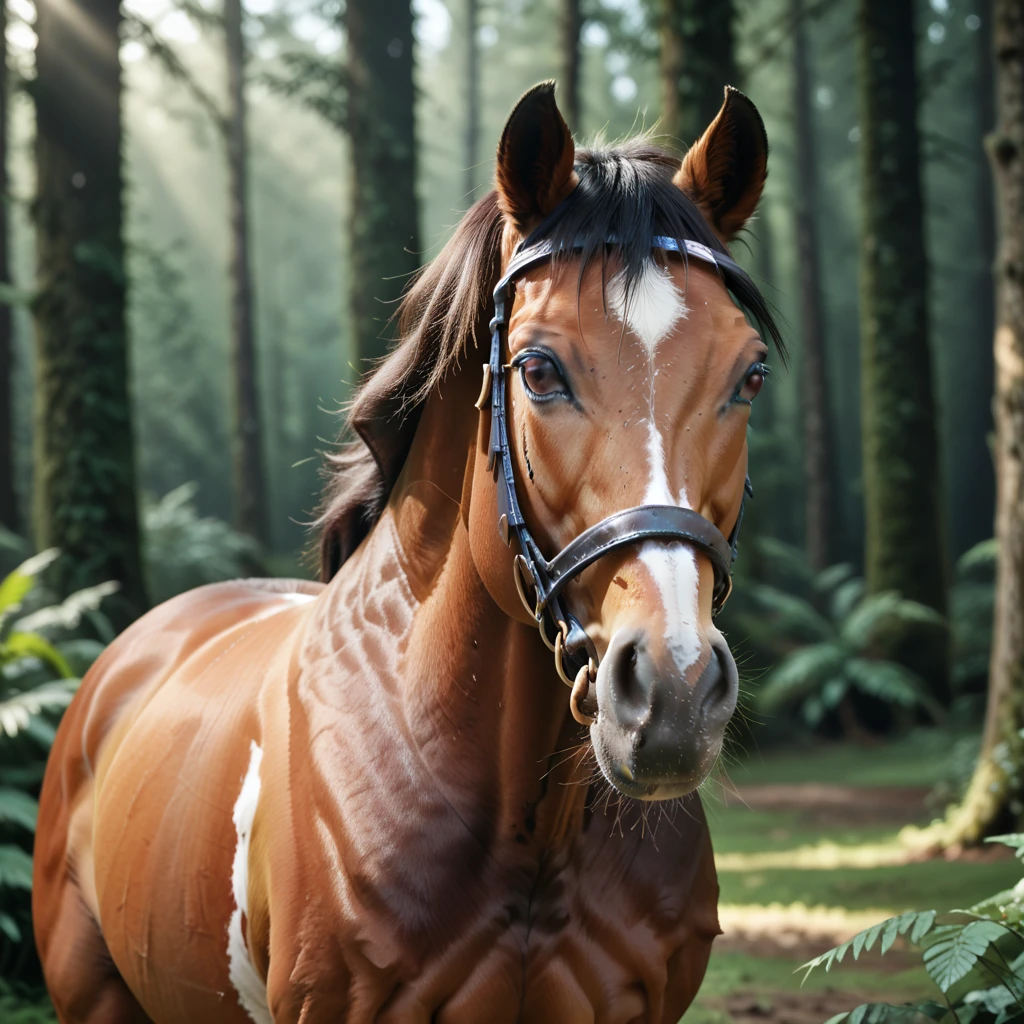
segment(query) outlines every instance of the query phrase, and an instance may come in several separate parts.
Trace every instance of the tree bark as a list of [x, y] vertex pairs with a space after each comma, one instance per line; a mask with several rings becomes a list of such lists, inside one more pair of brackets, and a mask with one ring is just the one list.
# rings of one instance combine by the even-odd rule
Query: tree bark
[[802, 386], [804, 461], [806, 496], [805, 544], [809, 565], [815, 571], [821, 571], [833, 560], [836, 519], [833, 436], [828, 395], [829, 387], [817, 217], [818, 213], [818, 190], [811, 74], [804, 16], [804, 0], [788, 0], [793, 29], [793, 110], [795, 125], [795, 182], [794, 211], [797, 252], [800, 323], [802, 343]]
[[952, 516], [960, 547], [965, 549], [991, 535], [994, 510], [994, 470], [990, 441], [993, 425], [991, 401], [994, 385], [994, 367], [991, 358], [986, 358], [988, 343], [994, 332], [993, 271], [996, 255], [994, 187], [991, 170], [983, 156], [986, 138], [995, 126], [995, 95], [992, 60], [992, 0], [976, 0], [973, 7], [982, 24], [975, 32], [976, 85], [974, 91], [975, 131], [968, 141], [979, 157], [973, 167], [972, 198], [976, 210], [977, 254], [971, 261], [970, 303], [975, 327], [969, 349], [965, 347], [966, 375], [959, 385], [970, 403], [958, 428], [963, 437], [963, 474], [957, 482]]
[[342, 20], [348, 47], [349, 100], [348, 110], [349, 158], [351, 162], [349, 212], [349, 296], [350, 318], [361, 372], [370, 369], [370, 361], [387, 354], [391, 332], [388, 322], [397, 302], [419, 264], [420, 253], [416, 183], [416, 147], [414, 126], [413, 43], [413, 19], [409, 0], [347, 0]]
[[[11, 306], [5, 301], [0, 301], [0, 525], [16, 533], [21, 528], [15, 482], [15, 456], [13, 398], [14, 373], [13, 320]], [[8, 194], [9, 187], [7, 167], [8, 108], [6, 24], [7, 20], [6, 3], [0, 0], [0, 47], [2, 51], [2, 69], [3, 78], [0, 82], [0, 285], [10, 286]]]
[[35, 523], [39, 547], [56, 546], [63, 553], [55, 567], [55, 583], [63, 593], [110, 579], [121, 583], [121, 598], [113, 614], [119, 625], [146, 608], [141, 566], [125, 314], [126, 287], [123, 238], [119, 40], [120, 14], [118, 0], [41, 0], [37, 5], [36, 79], [33, 88], [37, 119], [36, 145], [37, 197], [35, 213], [39, 290], [34, 307], [36, 352]]
[[688, 146], [697, 140], [722, 106], [725, 85], [736, 85], [739, 79], [734, 52], [734, 0], [659, 0], [660, 62], [662, 85], [662, 126], [665, 133]]
[[478, 27], [479, 0], [466, 0], [465, 76], [464, 93], [466, 104], [464, 146], [464, 158], [465, 172], [464, 189], [467, 206], [472, 205], [477, 179], [477, 156], [478, 150], [480, 93], [479, 88], [479, 54], [477, 37]]
[[571, 131], [578, 134], [581, 129], [581, 109], [579, 89], [580, 81], [580, 34], [582, 26], [581, 0], [561, 0], [559, 23], [561, 51], [561, 66], [559, 106]]
[[232, 293], [231, 328], [231, 365], [233, 389], [233, 489], [236, 527], [262, 544], [268, 540], [266, 487], [264, 469], [251, 268], [249, 259], [248, 160], [246, 135], [245, 60], [241, 0], [225, 0], [223, 9], [228, 87], [228, 109], [224, 127], [228, 169], [230, 232], [230, 273]]
[[[885, 0], [858, 0], [858, 83], [860, 120], [861, 226], [860, 300], [861, 304], [862, 436], [866, 531], [866, 578], [871, 593], [892, 590], [946, 613], [948, 572], [931, 353], [929, 345], [927, 259], [924, 242], [913, 5]], [[949, 641], [932, 636], [914, 644], [904, 659], [927, 678], [938, 700], [949, 699]]]
[[947, 818], [946, 844], [974, 842], [1008, 818], [1017, 826], [1024, 818], [1024, 688], [1024, 8], [1018, 0], [994, 0], [993, 46], [995, 59], [997, 124], [987, 146], [996, 184], [997, 220], [1000, 235], [996, 265], [995, 394], [996, 536], [999, 542], [988, 703], [981, 756], [964, 802]]

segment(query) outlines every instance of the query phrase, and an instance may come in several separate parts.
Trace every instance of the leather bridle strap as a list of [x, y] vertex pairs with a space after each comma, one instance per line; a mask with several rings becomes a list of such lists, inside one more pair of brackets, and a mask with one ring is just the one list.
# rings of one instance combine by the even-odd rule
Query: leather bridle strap
[[[579, 622], [562, 606], [561, 594], [566, 585], [582, 571], [606, 555], [622, 547], [654, 540], [681, 542], [709, 557], [714, 574], [713, 615], [720, 611], [731, 591], [731, 567], [736, 556], [743, 506], [728, 541], [714, 524], [693, 509], [664, 505], [645, 505], [618, 511], [583, 532], [547, 562], [528, 529], [517, 498], [514, 468], [507, 426], [507, 371], [503, 354], [516, 277], [558, 255], [584, 249], [583, 241], [561, 247], [544, 240], [519, 246], [494, 291], [495, 315], [491, 322], [492, 340], [489, 363], [484, 366], [484, 383], [477, 405], [481, 410], [490, 406], [491, 426], [488, 468], [500, 467], [497, 498], [499, 530], [506, 544], [516, 538], [520, 551], [515, 560], [516, 583], [525, 607], [534, 616], [548, 645], [556, 652], [556, 664], [563, 679], [572, 686], [574, 675], [589, 663], [593, 671], [597, 652]], [[657, 236], [652, 239], [652, 248], [673, 251], [722, 267], [739, 268], [729, 257], [697, 242]], [[547, 635], [548, 623], [557, 631], [554, 644]], [[751, 493], [749, 479], [745, 482], [745, 497]], [[614, 238], [607, 239], [608, 246], [617, 244]]]

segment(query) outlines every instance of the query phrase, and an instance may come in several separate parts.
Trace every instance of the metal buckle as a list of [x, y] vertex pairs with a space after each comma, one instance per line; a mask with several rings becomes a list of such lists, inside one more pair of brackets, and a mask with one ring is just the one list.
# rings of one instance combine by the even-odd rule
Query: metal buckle
[[492, 381], [492, 372], [490, 362], [483, 364], [483, 380], [480, 393], [474, 405], [477, 410], [482, 410], [487, 407], [491, 399]]
[[726, 588], [724, 594], [718, 602], [716, 607], [713, 612], [713, 617], [716, 617], [721, 612], [732, 593], [733, 587], [733, 579], [730, 573], [726, 578]]

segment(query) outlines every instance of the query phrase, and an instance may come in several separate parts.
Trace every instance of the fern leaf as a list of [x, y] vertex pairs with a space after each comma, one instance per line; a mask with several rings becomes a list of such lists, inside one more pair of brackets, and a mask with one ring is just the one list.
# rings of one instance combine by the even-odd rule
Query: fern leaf
[[8, 914], [0, 912], [0, 931], [12, 942], [16, 944], [21, 942], [21, 931], [15, 920]]
[[757, 696], [758, 702], [766, 709], [774, 709], [786, 703], [804, 698], [814, 693], [829, 679], [841, 673], [844, 664], [848, 657], [848, 652], [836, 643], [821, 643], [800, 648], [790, 653], [766, 675]]
[[840, 631], [842, 640], [854, 650], [863, 651], [878, 645], [884, 638], [886, 633], [895, 627], [911, 625], [927, 625], [939, 628], [947, 624], [945, 618], [933, 609], [917, 602], [905, 600], [895, 591], [889, 591], [867, 597], [859, 603], [843, 623]]
[[38, 802], [26, 793], [9, 787], [0, 787], [0, 824], [7, 824], [19, 826], [30, 832], [35, 832], [38, 809]]
[[817, 593], [828, 594], [854, 577], [855, 569], [850, 563], [840, 563], [828, 567], [817, 574], [812, 581], [812, 587]]
[[921, 708], [927, 711], [935, 721], [941, 721], [945, 715], [944, 709], [932, 698], [921, 678], [905, 667], [895, 662], [862, 658], [850, 658], [845, 667], [847, 673], [862, 692], [891, 704], [907, 708]]
[[879, 950], [880, 955], [884, 955], [891, 948], [899, 934], [899, 930], [902, 918], [896, 917], [888, 920], [885, 927], [882, 932]]
[[12, 845], [0, 845], [0, 888], [17, 889], [31, 891], [32, 885], [32, 859], [26, 852], [19, 847]]
[[834, 622], [840, 623], [844, 621], [863, 598], [865, 591], [865, 582], [862, 578], [856, 577], [847, 581], [837, 588], [833, 594], [830, 603], [830, 615]]
[[932, 928], [936, 919], [937, 913], [933, 910], [929, 910], [917, 913], [909, 931], [909, 941], [914, 944], [918, 944], [921, 940]]
[[790, 643], [822, 641], [830, 639], [834, 636], [833, 626], [810, 603], [797, 596], [764, 584], [746, 587], [745, 595], [753, 600], [763, 611], [762, 624], [777, 640]]
[[61, 680], [44, 683], [30, 690], [10, 696], [0, 702], [0, 730], [12, 738], [27, 729], [32, 718], [47, 710], [66, 708], [72, 698], [78, 680]]
[[956, 562], [955, 572], [958, 577], [966, 576], [980, 570], [994, 570], [999, 552], [999, 543], [997, 538], [990, 538], [976, 544], [962, 555]]
[[1004, 928], [991, 921], [977, 920], [963, 926], [953, 925], [940, 929], [950, 937], [941, 938], [923, 951], [924, 967], [943, 993], [947, 993], [956, 983], [964, 978], [976, 965], [991, 943], [1005, 934]]
[[38, 633], [30, 632], [12, 632], [0, 647], [0, 661], [7, 661], [25, 658], [35, 658], [49, 665], [63, 678], [72, 678], [74, 674], [66, 659], [51, 643]]
[[85, 613], [97, 609], [105, 598], [118, 591], [120, 585], [115, 581], [109, 581], [74, 592], [60, 604], [38, 610], [18, 621], [14, 627], [20, 631], [31, 633], [51, 628], [70, 629], [77, 627]]

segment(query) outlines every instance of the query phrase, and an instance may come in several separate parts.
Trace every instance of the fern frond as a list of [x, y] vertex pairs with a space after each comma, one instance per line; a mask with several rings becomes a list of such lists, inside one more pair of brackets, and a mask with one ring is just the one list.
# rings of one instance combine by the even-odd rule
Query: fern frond
[[71, 702], [78, 680], [61, 680], [44, 683], [30, 690], [7, 697], [0, 702], [0, 730], [8, 736], [13, 737], [27, 729], [32, 718], [48, 710], [63, 709]]
[[826, 681], [841, 674], [849, 653], [841, 645], [834, 643], [820, 643], [799, 648], [784, 657], [765, 677], [755, 699], [765, 710], [772, 710], [786, 703], [806, 698], [817, 691]]

